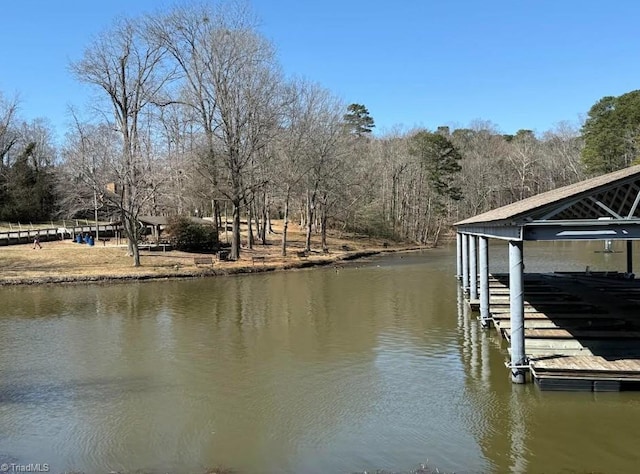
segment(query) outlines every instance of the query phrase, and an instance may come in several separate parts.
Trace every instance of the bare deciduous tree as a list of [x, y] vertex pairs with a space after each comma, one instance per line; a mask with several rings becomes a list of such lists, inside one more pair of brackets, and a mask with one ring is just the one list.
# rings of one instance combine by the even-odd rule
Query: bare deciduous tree
[[[306, 228], [305, 251], [311, 251], [311, 239], [317, 217], [317, 207], [320, 198], [326, 205], [328, 201], [328, 194], [332, 192], [331, 185], [335, 176], [339, 173], [341, 155], [345, 142], [346, 134], [342, 119], [343, 104], [334, 96], [326, 90], [318, 90], [313, 100], [313, 114], [309, 129], [308, 144], [305, 149], [305, 159], [309, 164], [309, 171], [306, 175], [305, 210], [305, 222]], [[326, 227], [321, 227], [324, 240], [326, 237]]]
[[213, 174], [212, 184], [232, 203], [233, 213], [231, 259], [237, 259], [240, 254], [240, 212], [251, 191], [262, 184], [251, 181], [251, 168], [255, 165], [258, 153], [268, 145], [280, 120], [278, 98], [281, 81], [272, 46], [256, 30], [252, 16], [243, 3], [226, 3], [215, 9], [205, 6], [175, 9], [161, 21], [153, 22], [155, 34], [170, 52], [185, 77], [186, 102], [197, 111], [207, 142], [207, 158], [210, 170], [216, 172], [219, 159], [226, 176], [220, 179]]
[[121, 159], [113, 164], [112, 170], [117, 192], [104, 194], [119, 209], [130, 253], [133, 257], [135, 266], [141, 265], [138, 244], [140, 233], [138, 214], [151, 195], [146, 173], [148, 166], [142, 152], [140, 127], [143, 113], [159, 97], [159, 93], [172, 76], [164, 67], [163, 60], [166, 54], [165, 46], [147, 40], [135, 20], [119, 20], [112, 28], [101, 35], [92, 45], [87, 48], [82, 59], [72, 64], [71, 69], [78, 79], [96, 87], [106, 95], [114, 126], [121, 138]]
[[108, 201], [104, 202], [103, 196], [107, 191], [112, 180], [111, 163], [117, 162], [120, 155], [120, 140], [115, 130], [107, 124], [96, 124], [82, 123], [74, 113], [74, 128], [67, 133], [65, 143], [62, 149], [63, 163], [58, 172], [58, 193], [64, 217], [88, 216], [92, 208], [96, 221], [98, 212], [105, 205], [103, 217], [107, 217], [113, 209], [109, 208]]
[[15, 122], [18, 103], [17, 99], [11, 100], [6, 100], [0, 93], [0, 167], [6, 167], [10, 165], [8, 155], [9, 151], [14, 147], [18, 140], [18, 134], [15, 128]]

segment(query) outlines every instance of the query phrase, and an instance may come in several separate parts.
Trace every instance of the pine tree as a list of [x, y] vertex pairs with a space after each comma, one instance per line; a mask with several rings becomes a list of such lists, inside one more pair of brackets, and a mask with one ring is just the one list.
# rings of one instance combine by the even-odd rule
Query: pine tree
[[374, 120], [365, 106], [361, 104], [354, 104], [348, 105], [347, 109], [348, 113], [343, 116], [348, 131], [358, 137], [362, 137], [366, 134], [370, 134], [375, 126]]
[[617, 97], [608, 96], [601, 99], [591, 107], [582, 129], [585, 145], [581, 155], [588, 174], [595, 175], [611, 172], [631, 165], [640, 156], [640, 90], [636, 90]]
[[460, 200], [462, 196], [461, 189], [455, 183], [455, 176], [461, 171], [461, 167], [459, 163], [462, 157], [459, 151], [451, 141], [446, 137], [440, 134], [426, 131], [420, 131], [411, 138], [410, 153], [419, 158], [422, 165], [426, 171], [427, 179], [430, 185], [439, 196], [449, 198], [455, 200]]

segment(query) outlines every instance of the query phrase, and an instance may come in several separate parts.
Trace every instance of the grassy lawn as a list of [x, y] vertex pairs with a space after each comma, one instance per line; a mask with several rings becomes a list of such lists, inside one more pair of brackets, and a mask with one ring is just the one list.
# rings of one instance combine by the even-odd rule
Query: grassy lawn
[[34, 249], [32, 244], [0, 246], [0, 283], [31, 283], [103, 279], [182, 277], [216, 274], [222, 274], [294, 267], [333, 262], [362, 251], [402, 250], [406, 246], [390, 243], [386, 246], [384, 240], [334, 234], [328, 237], [329, 253], [325, 254], [320, 251], [320, 235], [314, 236], [311, 255], [301, 259], [296, 253], [304, 248], [304, 233], [294, 225], [288, 234], [288, 257], [282, 257], [280, 228], [277, 223], [273, 226], [276, 233], [269, 235], [269, 245], [256, 244], [253, 249], [242, 248], [240, 260], [225, 262], [213, 257], [213, 265], [196, 265], [194, 258], [203, 254], [174, 251], [165, 252], [141, 250], [141, 267], [133, 267], [133, 258], [126, 255], [127, 248], [123, 242], [119, 245], [112, 239], [104, 245], [100, 241], [94, 246], [74, 243], [70, 240], [61, 241], [41, 242], [42, 249]]

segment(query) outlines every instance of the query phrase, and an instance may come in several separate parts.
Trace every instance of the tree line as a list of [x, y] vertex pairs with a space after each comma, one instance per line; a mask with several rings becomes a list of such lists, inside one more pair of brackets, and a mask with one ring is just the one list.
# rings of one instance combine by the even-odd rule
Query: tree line
[[[245, 4], [232, 3], [191, 4], [136, 18], [119, 19], [85, 49], [83, 57], [70, 65], [76, 79], [93, 87], [97, 95], [88, 120], [73, 111], [73, 122], [60, 146], [54, 146], [50, 127], [43, 119], [27, 124], [18, 119], [17, 101], [0, 98], [0, 221], [35, 221], [61, 217], [98, 217], [122, 222], [135, 266], [140, 264], [138, 248], [140, 214], [212, 216], [215, 226], [227, 226], [226, 215], [231, 217], [231, 258], [239, 258], [243, 239], [249, 247], [273, 238], [270, 219], [283, 218], [282, 253], [287, 253], [287, 231], [292, 221], [306, 230], [306, 250], [311, 250], [311, 236], [318, 233], [325, 248], [328, 228], [420, 243], [437, 242], [451, 222], [633, 162], [640, 123], [640, 103], [638, 97], [604, 98], [593, 107], [581, 130], [564, 123], [538, 136], [527, 129], [505, 136], [490, 122], [477, 121], [466, 128], [400, 131], [374, 137], [375, 120], [364, 104], [345, 104], [328, 90], [309, 80], [285, 77], [277, 61], [273, 45], [259, 33], [256, 19]], [[609, 152], [607, 144], [621, 127], [626, 127], [617, 150]], [[248, 225], [247, 235], [241, 235], [241, 219]], [[635, 128], [629, 124], [628, 114], [636, 120]]]
[[0, 221], [22, 222], [47, 220], [57, 212], [55, 185], [55, 169], [56, 151], [51, 127], [42, 118], [29, 123], [20, 121], [18, 115], [18, 101], [6, 99], [0, 92]]

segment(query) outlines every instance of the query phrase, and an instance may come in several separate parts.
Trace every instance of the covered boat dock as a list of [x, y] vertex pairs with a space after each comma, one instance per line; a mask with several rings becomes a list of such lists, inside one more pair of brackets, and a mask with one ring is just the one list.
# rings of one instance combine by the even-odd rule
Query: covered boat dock
[[[531, 377], [542, 389], [609, 391], [640, 388], [640, 282], [634, 278], [632, 241], [640, 239], [640, 165], [622, 170], [543, 193], [456, 223], [457, 237], [457, 276], [471, 305], [477, 305], [482, 326], [486, 328], [493, 326], [510, 344], [508, 365], [513, 383], [524, 383]], [[525, 241], [559, 241], [598, 240], [608, 242], [622, 240], [626, 242], [626, 268], [605, 274], [591, 273], [587, 267], [583, 273], [525, 274], [523, 261]], [[490, 273], [489, 239], [506, 240], [509, 251], [509, 271], [502, 275]]]

